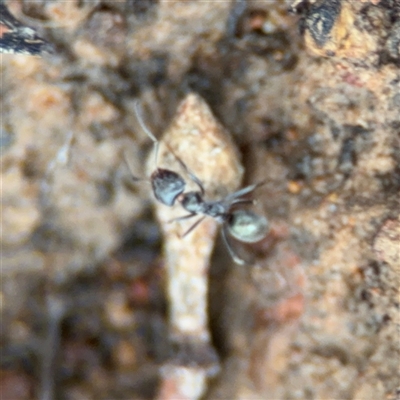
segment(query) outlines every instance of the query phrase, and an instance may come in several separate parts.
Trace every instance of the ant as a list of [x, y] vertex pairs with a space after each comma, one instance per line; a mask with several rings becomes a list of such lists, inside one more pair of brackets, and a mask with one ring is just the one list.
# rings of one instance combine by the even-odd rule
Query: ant
[[157, 167], [159, 142], [143, 121], [140, 103], [135, 101], [135, 110], [140, 127], [154, 143], [155, 161], [156, 168], [149, 178], [155, 198], [164, 205], [172, 207], [177, 201], [188, 214], [174, 219], [169, 222], [185, 220], [200, 215], [202, 216], [181, 236], [184, 237], [192, 231], [207, 217], [213, 217], [222, 227], [222, 236], [226, 246], [233, 260], [239, 264], [246, 264], [234, 251], [227, 237], [227, 233], [240, 241], [247, 243], [256, 243], [265, 237], [269, 230], [269, 224], [267, 219], [247, 209], [234, 207], [245, 204], [254, 204], [253, 200], [243, 197], [265, 183], [263, 182], [247, 186], [217, 201], [209, 201], [205, 199], [205, 190], [201, 181], [172, 150], [167, 144], [169, 150], [189, 177], [197, 186], [199, 190], [185, 191], [186, 183], [182, 176], [171, 170]]

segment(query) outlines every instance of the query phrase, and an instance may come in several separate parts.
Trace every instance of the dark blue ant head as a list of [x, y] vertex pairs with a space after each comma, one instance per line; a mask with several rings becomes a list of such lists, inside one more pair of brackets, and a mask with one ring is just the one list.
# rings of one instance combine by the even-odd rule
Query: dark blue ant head
[[151, 174], [151, 181], [153, 192], [157, 200], [164, 204], [168, 206], [173, 206], [178, 196], [184, 192], [186, 184], [182, 177], [178, 174], [172, 171], [165, 169], [158, 168]]

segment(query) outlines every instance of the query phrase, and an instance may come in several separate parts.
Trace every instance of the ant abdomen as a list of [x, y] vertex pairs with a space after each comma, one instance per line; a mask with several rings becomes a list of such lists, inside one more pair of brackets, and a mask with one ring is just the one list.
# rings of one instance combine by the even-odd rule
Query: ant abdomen
[[267, 219], [263, 216], [261, 216], [248, 209], [238, 209], [231, 212], [228, 219], [227, 224], [227, 229], [230, 234], [235, 238], [240, 241], [248, 243], [254, 243], [259, 241], [263, 239], [267, 234], [269, 230], [269, 224]]
[[158, 168], [151, 174], [151, 183], [154, 195], [157, 200], [164, 204], [168, 206], [173, 206], [178, 196], [183, 193], [185, 189], [186, 183], [182, 177], [178, 174], [172, 171], [166, 169]]

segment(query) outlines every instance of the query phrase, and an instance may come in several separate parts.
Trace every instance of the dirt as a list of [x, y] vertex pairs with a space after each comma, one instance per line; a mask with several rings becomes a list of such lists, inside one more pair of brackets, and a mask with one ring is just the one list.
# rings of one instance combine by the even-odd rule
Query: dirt
[[151, 205], [151, 192], [146, 182], [133, 180], [131, 175], [146, 178], [145, 161], [153, 144], [139, 128], [133, 107], [138, 98], [147, 112], [146, 122], [158, 138], [167, 129], [179, 103], [190, 91], [201, 95], [238, 146], [245, 169], [244, 185], [267, 180], [256, 194], [258, 212], [262, 211], [271, 223], [271, 232], [263, 241], [250, 245], [236, 242], [237, 250], [255, 260], [248, 266], [235, 266], [221, 240], [217, 240], [209, 272], [209, 315], [212, 340], [221, 362], [221, 373], [209, 383], [206, 399], [397, 399], [400, 395], [400, 291], [400, 29], [400, 2], [396, 0], [366, 1], [276, 1], [272, 2], [104, 1], [5, 1], [11, 13], [54, 46], [54, 52], [40, 57], [8, 54], [1, 57], [1, 180], [2, 184], [1, 281], [1, 385], [3, 399], [151, 399], [157, 396], [160, 381], [159, 368], [170, 356], [162, 238]]

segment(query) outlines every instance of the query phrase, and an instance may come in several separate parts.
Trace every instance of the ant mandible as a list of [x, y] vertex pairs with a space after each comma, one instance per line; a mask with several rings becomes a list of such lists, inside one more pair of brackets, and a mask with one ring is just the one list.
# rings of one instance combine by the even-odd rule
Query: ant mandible
[[185, 192], [186, 183], [182, 176], [173, 171], [157, 166], [158, 158], [159, 142], [143, 121], [142, 112], [139, 101], [135, 101], [135, 110], [140, 127], [154, 143], [155, 163], [156, 168], [149, 178], [155, 198], [164, 205], [172, 207], [177, 201], [188, 214], [174, 219], [169, 222], [185, 220], [199, 215], [201, 216], [182, 236], [186, 236], [192, 231], [207, 217], [213, 217], [222, 227], [222, 237], [233, 260], [240, 265], [246, 262], [236, 254], [228, 240], [227, 233], [242, 242], [249, 243], [258, 242], [266, 236], [269, 230], [269, 224], [266, 218], [246, 208], [235, 208], [240, 205], [255, 203], [252, 200], [244, 197], [263, 184], [264, 182], [247, 186], [219, 200], [209, 201], [205, 199], [205, 190], [201, 181], [172, 150], [167, 144], [169, 150], [192, 181], [198, 186], [199, 190]]

